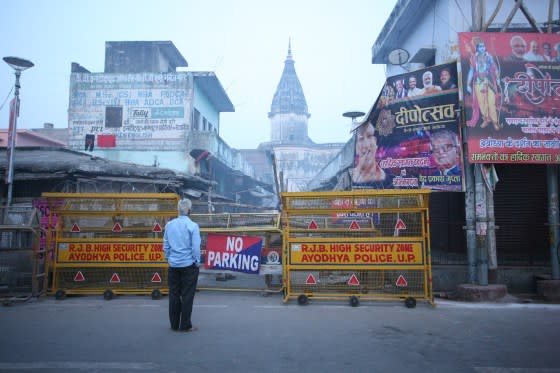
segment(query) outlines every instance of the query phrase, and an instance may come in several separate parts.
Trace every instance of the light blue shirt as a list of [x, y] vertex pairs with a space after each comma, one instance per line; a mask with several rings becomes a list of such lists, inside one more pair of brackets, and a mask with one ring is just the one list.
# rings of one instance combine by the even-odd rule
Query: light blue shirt
[[186, 216], [180, 216], [166, 223], [164, 234], [163, 247], [164, 253], [170, 267], [188, 267], [194, 263], [200, 267], [201, 255], [200, 249], [201, 241], [199, 226]]

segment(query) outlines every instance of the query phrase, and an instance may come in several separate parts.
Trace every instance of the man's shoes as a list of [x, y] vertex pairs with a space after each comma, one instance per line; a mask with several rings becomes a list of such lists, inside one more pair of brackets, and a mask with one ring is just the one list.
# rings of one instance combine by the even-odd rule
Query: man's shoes
[[194, 327], [192, 327], [188, 329], [179, 329], [180, 332], [193, 332], [198, 330], [198, 328], [193, 326]]

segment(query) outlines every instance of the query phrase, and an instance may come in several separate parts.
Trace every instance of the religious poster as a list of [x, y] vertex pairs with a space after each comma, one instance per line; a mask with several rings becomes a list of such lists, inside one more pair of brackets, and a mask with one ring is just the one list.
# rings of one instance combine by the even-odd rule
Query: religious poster
[[352, 171], [352, 189], [412, 189], [425, 188], [444, 191], [464, 191], [462, 154], [459, 124], [459, 113], [456, 63], [450, 63], [422, 69], [388, 78], [380, 95], [363, 122], [355, 130], [355, 141], [354, 164]]
[[509, 163], [516, 164], [527, 163], [550, 164], [560, 163], [560, 34], [519, 33], [459, 33], [461, 73], [467, 127], [468, 157], [471, 163]]

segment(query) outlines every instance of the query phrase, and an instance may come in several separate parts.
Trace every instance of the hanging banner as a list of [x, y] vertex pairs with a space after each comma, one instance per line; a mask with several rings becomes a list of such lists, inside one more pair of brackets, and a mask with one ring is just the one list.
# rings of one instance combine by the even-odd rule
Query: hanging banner
[[410, 189], [425, 188], [448, 191], [464, 191], [462, 155], [459, 126], [459, 113], [456, 63], [449, 63], [395, 76], [388, 78], [379, 97], [364, 121], [355, 130], [355, 142], [354, 165], [352, 172], [352, 189]]
[[209, 233], [207, 240], [205, 263], [205, 269], [227, 270], [252, 274], [259, 274], [260, 264], [260, 259], [263, 242], [262, 237], [256, 236], [247, 236], [225, 235], [213, 234]]
[[527, 163], [550, 164], [560, 163], [560, 34], [514, 33], [459, 33], [461, 73], [467, 125], [468, 156], [471, 163]]

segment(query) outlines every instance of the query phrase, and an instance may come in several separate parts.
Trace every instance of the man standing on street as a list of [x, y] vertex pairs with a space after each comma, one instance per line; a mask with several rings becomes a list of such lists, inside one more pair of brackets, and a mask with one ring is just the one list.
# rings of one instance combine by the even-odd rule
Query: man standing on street
[[188, 199], [183, 199], [178, 202], [178, 217], [168, 222], [165, 227], [163, 247], [164, 253], [169, 265], [168, 277], [169, 295], [169, 318], [172, 330], [176, 330], [188, 332], [196, 330], [191, 321], [192, 307], [197, 284], [201, 257], [200, 247], [201, 241], [199, 226], [188, 217], [192, 207], [192, 202]]

